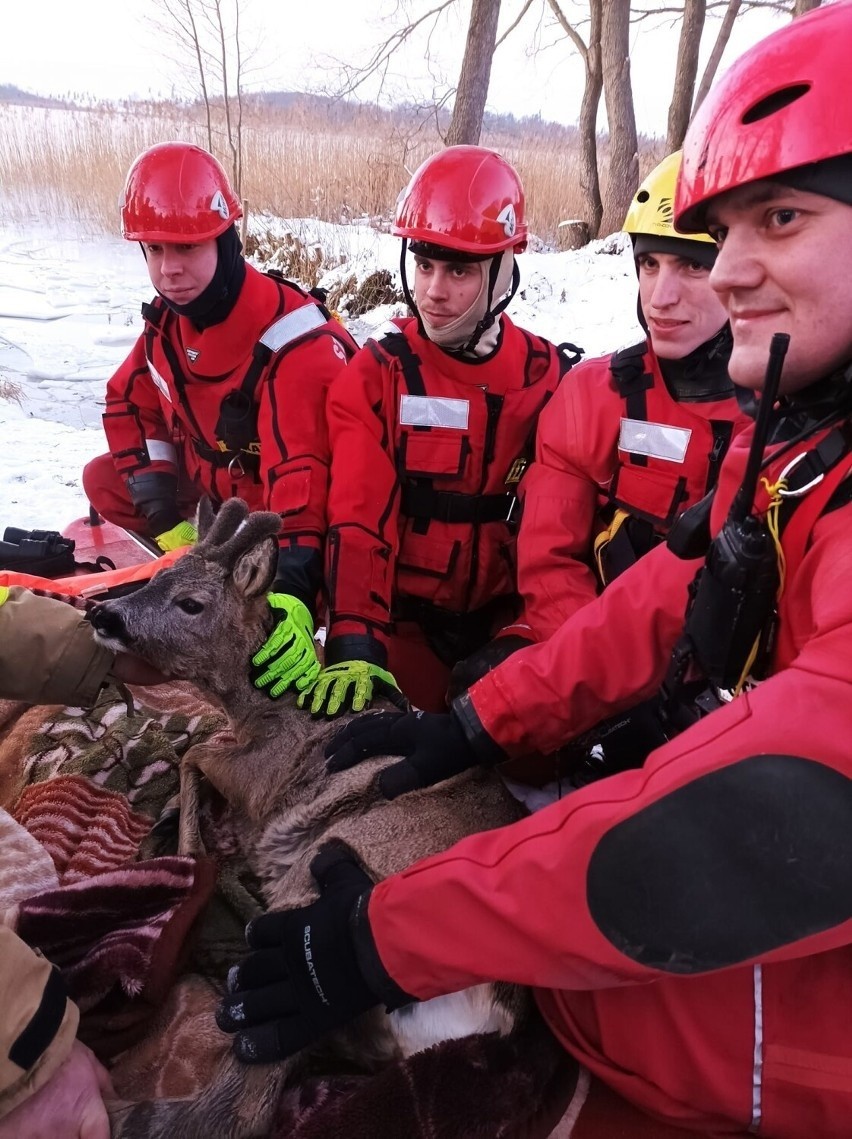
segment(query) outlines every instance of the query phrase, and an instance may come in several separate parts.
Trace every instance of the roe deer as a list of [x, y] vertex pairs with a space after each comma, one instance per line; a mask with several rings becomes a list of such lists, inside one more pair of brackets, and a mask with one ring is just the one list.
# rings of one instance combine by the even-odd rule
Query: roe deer
[[[191, 681], [228, 714], [228, 728], [194, 751], [198, 768], [244, 821], [244, 850], [262, 881], [268, 907], [282, 909], [305, 905], [318, 896], [309, 865], [320, 849], [330, 842], [346, 845], [366, 872], [376, 881], [450, 845], [472, 833], [508, 824], [517, 817], [516, 805], [497, 778], [476, 768], [441, 784], [387, 802], [380, 796], [376, 776], [394, 758], [379, 757], [337, 774], [327, 774], [322, 748], [345, 721], [314, 721], [288, 694], [276, 701], [252, 685], [248, 661], [269, 635], [274, 617], [265, 599], [276, 573], [279, 515], [266, 512], [250, 514], [241, 499], [226, 500], [216, 516], [206, 500], [199, 509], [199, 543], [135, 593], [100, 605], [91, 619], [100, 641], [115, 649], [133, 651], [175, 678]], [[374, 1068], [443, 1040], [487, 1032], [510, 1033], [522, 1018], [526, 998], [522, 990], [510, 985], [481, 985], [469, 990], [407, 1007], [395, 1013], [373, 1012], [306, 1053], [357, 1059], [362, 1067]], [[182, 772], [181, 843], [186, 854], [199, 849], [192, 813], [198, 790], [198, 772]], [[197, 1112], [180, 1120], [172, 1116], [163, 1135], [216, 1135], [223, 1124], [212, 1104], [202, 1125]], [[292, 1081], [302, 1064], [293, 1060], [268, 1078]], [[237, 1129], [231, 1113], [228, 1136], [254, 1133]], [[147, 1116], [148, 1135], [160, 1134]]]

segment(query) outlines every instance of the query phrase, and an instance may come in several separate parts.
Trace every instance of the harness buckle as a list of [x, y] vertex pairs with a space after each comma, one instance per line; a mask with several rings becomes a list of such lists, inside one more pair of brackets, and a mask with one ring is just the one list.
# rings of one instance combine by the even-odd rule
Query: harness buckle
[[[779, 496], [783, 498], [793, 498], [803, 496], [819, 484], [825, 478], [825, 471], [823, 471], [801, 487], [792, 490], [787, 487], [778, 489]], [[782, 471], [778, 477], [777, 484], [786, 481], [790, 473], [797, 468], [800, 463], [807, 458], [812, 452], [804, 451], [792, 459]]]
[[246, 473], [240, 455], [238, 454], [228, 463], [227, 470], [228, 476], [236, 480], [242, 478]]

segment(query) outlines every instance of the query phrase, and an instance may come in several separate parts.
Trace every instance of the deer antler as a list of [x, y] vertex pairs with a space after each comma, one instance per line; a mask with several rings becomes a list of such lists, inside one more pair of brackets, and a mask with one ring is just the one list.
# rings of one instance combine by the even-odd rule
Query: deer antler
[[236, 498], [226, 500], [214, 515], [210, 500], [205, 498], [199, 505], [199, 516], [201, 539], [196, 547], [196, 551], [208, 556], [213, 550], [225, 544], [236, 532], [249, 514], [249, 507], [243, 500]]
[[270, 512], [257, 512], [249, 515], [248, 519], [237, 529], [236, 533], [216, 549], [206, 550], [204, 556], [228, 569], [232, 568], [241, 555], [271, 537], [277, 536], [281, 525], [280, 515]]

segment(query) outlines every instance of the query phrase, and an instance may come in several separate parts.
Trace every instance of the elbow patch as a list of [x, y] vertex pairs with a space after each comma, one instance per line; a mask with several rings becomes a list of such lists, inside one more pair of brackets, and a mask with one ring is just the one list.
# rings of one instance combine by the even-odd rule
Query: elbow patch
[[814, 760], [790, 755], [751, 756], [699, 777], [612, 828], [597, 844], [586, 874], [589, 912], [602, 933], [619, 952], [643, 965], [672, 974], [692, 975], [736, 965], [837, 926], [852, 917], [852, 781], [835, 769]]
[[60, 1028], [66, 1012], [66, 989], [58, 970], [53, 968], [48, 975], [40, 1003], [28, 1023], [13, 1043], [9, 1051], [9, 1060], [25, 1071], [29, 1071], [51, 1044]]

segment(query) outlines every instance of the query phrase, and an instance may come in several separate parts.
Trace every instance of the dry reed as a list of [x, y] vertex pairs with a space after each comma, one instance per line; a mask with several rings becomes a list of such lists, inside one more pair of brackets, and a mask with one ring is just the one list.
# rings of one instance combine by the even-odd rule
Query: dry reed
[[[283, 107], [253, 101], [243, 118], [243, 193], [254, 211], [266, 211], [284, 217], [314, 217], [335, 223], [364, 218], [379, 226], [387, 222], [412, 169], [443, 145], [434, 128], [415, 131], [405, 113], [353, 107], [341, 115], [340, 104]], [[156, 142], [180, 138], [207, 146], [207, 135], [201, 108], [175, 104], [136, 103], [82, 108], [48, 108], [0, 104], [0, 131], [5, 142], [0, 151], [0, 202], [7, 220], [75, 220], [93, 231], [118, 232], [118, 197], [129, 165], [139, 152]], [[485, 132], [481, 142], [503, 152], [517, 167], [525, 184], [531, 233], [553, 242], [559, 221], [583, 215], [574, 132], [551, 124], [521, 130]], [[213, 147], [227, 168], [229, 159], [224, 139], [217, 138]]]

